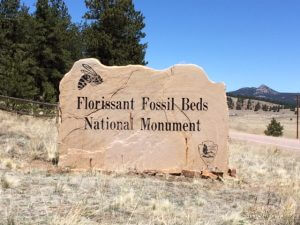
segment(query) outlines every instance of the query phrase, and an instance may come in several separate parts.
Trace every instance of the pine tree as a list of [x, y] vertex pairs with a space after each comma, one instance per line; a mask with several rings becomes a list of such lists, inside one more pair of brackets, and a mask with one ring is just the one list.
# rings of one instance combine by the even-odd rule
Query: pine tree
[[59, 90], [59, 83], [64, 74], [69, 70], [73, 62], [72, 56], [77, 58], [78, 54], [73, 55], [71, 48], [72, 41], [70, 42], [74, 28], [69, 15], [68, 10], [63, 0], [37, 0], [35, 16], [35, 32], [34, 36], [35, 42], [34, 52], [37, 63], [35, 70], [35, 77], [36, 83], [39, 88], [39, 92], [40, 100], [51, 102], [57, 102]]
[[229, 110], [230, 109], [234, 109], [234, 103], [231, 97], [227, 97], [227, 102]]
[[252, 109], [252, 103], [251, 99], [248, 99], [247, 106], [248, 107], [245, 109], [250, 110]]
[[268, 111], [268, 107], [265, 103], [262, 107], [263, 112], [264, 111]]
[[278, 106], [274, 106], [276, 105], [272, 106], [273, 113], [274, 112], [279, 112], [280, 111], [280, 107]]
[[238, 98], [237, 101], [236, 106], [236, 110], [241, 110], [242, 108], [244, 103], [244, 99], [242, 98]]
[[142, 31], [145, 26], [144, 21], [144, 17], [140, 11], [136, 11], [132, 0], [85, 0], [86, 5], [89, 10], [84, 16], [86, 19], [91, 21], [90, 25], [86, 25], [84, 30], [85, 44], [85, 56], [98, 58], [103, 64], [108, 65], [147, 64], [145, 60], [145, 52], [148, 45], [140, 41], [145, 37], [145, 33]]
[[273, 118], [271, 121], [271, 122], [267, 127], [267, 128], [264, 133], [268, 136], [273, 136], [278, 137], [283, 135], [283, 131], [284, 127], [279, 123], [281, 122], [277, 122], [276, 119]]
[[261, 108], [261, 106], [259, 102], [257, 102], [257, 105], [256, 103], [254, 111], [259, 111]]
[[24, 6], [20, 7], [20, 0], [0, 0], [0, 25], [1, 29], [0, 38], [0, 94], [16, 97], [31, 99], [37, 94], [37, 89], [33, 77], [32, 68], [35, 63], [31, 50], [32, 44], [31, 38], [32, 30], [31, 30], [33, 21], [28, 12], [28, 8]]
[[82, 33], [82, 29], [80, 25], [74, 24], [70, 24], [67, 34], [67, 40], [68, 40], [65, 46], [67, 50], [71, 53], [71, 56], [72, 62], [76, 61], [82, 58], [83, 56], [84, 47]]

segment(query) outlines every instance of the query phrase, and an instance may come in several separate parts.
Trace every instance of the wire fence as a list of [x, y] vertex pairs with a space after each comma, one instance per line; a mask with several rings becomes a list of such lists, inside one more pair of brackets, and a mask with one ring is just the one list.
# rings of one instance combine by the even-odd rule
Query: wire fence
[[54, 104], [35, 101], [24, 99], [6, 96], [0, 95], [0, 110], [4, 110], [10, 112], [12, 112], [23, 115], [29, 115], [37, 117], [56, 118], [54, 117], [58, 118], [58, 116], [59, 104]]

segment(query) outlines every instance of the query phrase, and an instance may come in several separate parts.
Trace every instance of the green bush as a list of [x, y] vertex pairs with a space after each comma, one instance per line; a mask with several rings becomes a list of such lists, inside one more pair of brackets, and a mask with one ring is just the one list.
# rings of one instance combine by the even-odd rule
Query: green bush
[[259, 111], [261, 108], [261, 106], [259, 102], [257, 102], [257, 105], [256, 103], [254, 111]]
[[270, 123], [267, 127], [267, 129], [263, 132], [268, 136], [273, 136], [278, 137], [283, 135], [283, 133], [284, 127], [279, 123], [281, 122], [277, 122], [276, 119], [273, 118]]

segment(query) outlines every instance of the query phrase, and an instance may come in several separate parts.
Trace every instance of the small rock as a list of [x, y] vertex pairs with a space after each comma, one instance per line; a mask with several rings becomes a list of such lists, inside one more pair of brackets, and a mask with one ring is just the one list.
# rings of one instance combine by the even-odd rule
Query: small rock
[[229, 169], [228, 172], [229, 176], [234, 177], [236, 177], [237, 171], [236, 173], [236, 169]]
[[201, 172], [189, 170], [182, 170], [182, 175], [189, 178], [200, 178], [201, 176]]
[[207, 170], [203, 170], [201, 173], [201, 178], [207, 179], [211, 178], [209, 179], [214, 179], [214, 180], [218, 179], [218, 176]]
[[156, 170], [145, 170], [143, 173], [147, 175], [154, 176], [158, 173], [157, 172]]
[[213, 174], [219, 177], [223, 178], [224, 173], [219, 171], [212, 171]]

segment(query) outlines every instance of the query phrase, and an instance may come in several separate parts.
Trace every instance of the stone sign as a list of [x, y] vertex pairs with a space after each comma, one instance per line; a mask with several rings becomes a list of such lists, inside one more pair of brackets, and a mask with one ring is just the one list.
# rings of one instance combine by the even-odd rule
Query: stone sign
[[74, 170], [96, 169], [109, 171], [130, 170], [141, 172], [153, 170], [168, 173], [180, 173], [184, 170], [200, 171], [207, 170], [228, 171], [228, 111], [224, 84], [211, 82], [202, 69], [194, 65], [176, 65], [160, 72], [141, 65], [117, 66], [110, 67], [105, 66], [95, 59], [84, 59], [75, 63], [70, 72], [65, 75], [60, 84], [60, 120], [58, 144], [60, 154], [59, 165], [63, 167], [68, 167]]

